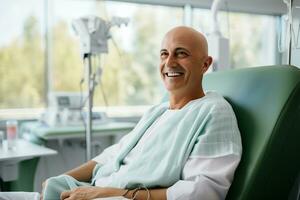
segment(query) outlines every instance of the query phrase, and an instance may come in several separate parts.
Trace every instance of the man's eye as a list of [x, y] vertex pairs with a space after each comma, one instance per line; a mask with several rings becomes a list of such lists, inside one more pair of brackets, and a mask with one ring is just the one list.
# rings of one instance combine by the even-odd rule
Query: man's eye
[[167, 56], [168, 55], [167, 52], [162, 52], [160, 55], [161, 58], [163, 58]]
[[188, 56], [189, 55], [185, 52], [177, 52], [177, 56], [181, 58], [184, 57]]

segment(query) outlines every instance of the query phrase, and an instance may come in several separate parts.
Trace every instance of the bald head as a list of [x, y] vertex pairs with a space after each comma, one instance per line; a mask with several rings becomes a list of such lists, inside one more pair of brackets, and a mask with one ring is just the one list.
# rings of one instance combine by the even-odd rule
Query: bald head
[[181, 45], [186, 45], [193, 49], [194, 51], [199, 53], [199, 56], [207, 56], [208, 54], [208, 46], [207, 41], [204, 35], [198, 31], [192, 28], [184, 26], [179, 26], [172, 29], [168, 32], [166, 34], [163, 40], [162, 45], [163, 46], [167, 43], [172, 42], [179, 41], [183, 44]]
[[205, 36], [201, 33], [192, 28], [183, 26], [179, 26], [172, 29], [165, 35], [160, 52], [160, 74], [166, 88], [170, 94], [170, 108], [180, 108], [190, 101], [204, 96], [204, 92], [202, 86], [202, 79], [204, 74], [212, 63], [212, 57], [208, 56], [208, 51], [207, 42]]

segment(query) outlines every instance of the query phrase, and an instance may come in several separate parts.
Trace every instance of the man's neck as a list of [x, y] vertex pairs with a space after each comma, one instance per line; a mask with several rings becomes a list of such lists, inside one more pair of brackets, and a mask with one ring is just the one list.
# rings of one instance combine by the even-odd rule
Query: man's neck
[[180, 109], [186, 105], [186, 104], [192, 100], [194, 100], [202, 97], [205, 96], [205, 95], [202, 89], [199, 91], [192, 94], [174, 94], [170, 93], [170, 100], [169, 98], [170, 104], [170, 109]]

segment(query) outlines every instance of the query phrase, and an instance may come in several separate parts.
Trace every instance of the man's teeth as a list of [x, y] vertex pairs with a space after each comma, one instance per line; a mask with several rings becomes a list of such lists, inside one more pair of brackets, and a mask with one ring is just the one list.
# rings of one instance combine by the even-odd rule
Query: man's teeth
[[183, 75], [183, 73], [179, 72], [168, 72], [165, 74], [169, 77], [175, 77]]

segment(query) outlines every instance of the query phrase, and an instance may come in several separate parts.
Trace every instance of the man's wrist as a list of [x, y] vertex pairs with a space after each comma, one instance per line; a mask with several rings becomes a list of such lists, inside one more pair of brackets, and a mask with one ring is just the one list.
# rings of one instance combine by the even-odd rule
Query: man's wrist
[[107, 192], [110, 192], [110, 196], [120, 196], [130, 199], [132, 198], [134, 194], [137, 190], [138, 189], [131, 189], [133, 190], [127, 189], [111, 188], [110, 188], [111, 190]]
[[[102, 191], [100, 195], [99, 193], [99, 196], [104, 197], [120, 196], [123, 196], [127, 190], [126, 189], [112, 188], [106, 188], [104, 194]], [[126, 197], [125, 195], [124, 197]]]

